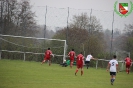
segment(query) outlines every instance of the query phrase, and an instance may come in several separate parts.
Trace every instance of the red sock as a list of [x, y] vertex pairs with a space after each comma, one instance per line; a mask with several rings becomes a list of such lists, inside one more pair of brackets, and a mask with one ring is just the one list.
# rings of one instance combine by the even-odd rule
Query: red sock
[[42, 62], [42, 65], [45, 61], [44, 59]]
[[78, 71], [77, 69], [75, 73], [79, 72]]
[[127, 68], [126, 71], [127, 72], [128, 72]]

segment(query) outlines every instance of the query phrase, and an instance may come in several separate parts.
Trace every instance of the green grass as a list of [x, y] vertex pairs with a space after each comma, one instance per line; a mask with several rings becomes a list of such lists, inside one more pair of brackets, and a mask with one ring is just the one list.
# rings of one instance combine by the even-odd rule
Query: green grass
[[77, 76], [74, 75], [76, 68], [76, 66], [74, 66], [71, 70], [70, 67], [62, 67], [57, 64], [53, 64], [50, 66], [49, 67], [47, 63], [45, 63], [42, 65], [41, 66], [40, 62], [33, 62], [17, 60], [7, 60], [3, 59], [1, 60], [0, 61], [0, 88], [133, 88], [133, 73], [131, 73], [128, 75], [124, 72], [119, 72], [117, 75], [114, 85], [110, 85], [110, 76], [108, 72], [106, 72], [106, 69], [98, 69], [92, 68], [86, 69], [84, 66], [84, 73], [82, 77], [80, 74], [80, 70], [77, 75]]

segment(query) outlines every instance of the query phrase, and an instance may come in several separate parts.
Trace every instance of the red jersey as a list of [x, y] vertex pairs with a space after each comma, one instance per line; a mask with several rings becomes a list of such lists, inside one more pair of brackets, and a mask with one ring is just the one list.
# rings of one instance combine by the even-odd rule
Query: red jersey
[[45, 55], [45, 57], [51, 57], [49, 56], [53, 53], [52, 52], [51, 50], [46, 50]]
[[126, 64], [131, 64], [132, 60], [128, 57], [126, 58], [125, 59]]
[[70, 55], [70, 58], [74, 58], [75, 56], [75, 52], [74, 51], [70, 51], [68, 54], [69, 57]]
[[77, 62], [76, 60], [78, 66], [80, 64], [83, 65], [84, 56], [81, 54], [80, 53], [77, 57]]

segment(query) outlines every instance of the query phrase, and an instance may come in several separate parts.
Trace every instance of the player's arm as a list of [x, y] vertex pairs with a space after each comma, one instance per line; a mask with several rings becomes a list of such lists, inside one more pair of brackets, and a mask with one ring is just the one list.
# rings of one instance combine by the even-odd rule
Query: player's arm
[[99, 59], [93, 57], [90, 59], [97, 60]]
[[51, 54], [52, 57], [54, 57], [54, 54]]
[[70, 57], [70, 51], [68, 54], [68, 57]]
[[107, 67], [107, 71], [109, 71], [110, 65], [110, 63], [108, 63]]
[[50, 55], [50, 56], [54, 57], [54, 55], [51, 50]]
[[83, 60], [86, 58], [83, 56], [82, 59]]
[[74, 53], [74, 58], [77, 58], [76, 53]]

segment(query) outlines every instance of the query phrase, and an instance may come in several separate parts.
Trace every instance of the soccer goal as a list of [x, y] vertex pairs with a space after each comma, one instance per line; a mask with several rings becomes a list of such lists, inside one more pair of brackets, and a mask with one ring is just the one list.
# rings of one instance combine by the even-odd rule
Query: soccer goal
[[66, 40], [56, 39], [41, 38], [31, 37], [18, 36], [8, 35], [4, 35], [0, 34], [0, 59], [4, 58], [11, 59], [21, 59], [25, 61], [26, 60], [31, 61], [29, 60], [38, 61], [42, 61], [44, 57], [44, 53], [48, 48], [52, 48], [51, 49], [54, 55], [54, 58], [52, 58], [52, 62], [55, 63], [60, 63], [64, 61], [65, 60], [66, 52]]
[[116, 54], [118, 61], [121, 61], [120, 66], [120, 71], [124, 71], [125, 70], [124, 61], [124, 60], [127, 56], [127, 54], [130, 58], [130, 52], [124, 51], [116, 51]]
[[[124, 60], [128, 54], [129, 58], [130, 56], [130, 52], [124, 51], [117, 51], [116, 53], [117, 59], [119, 66], [119, 71], [124, 71], [125, 69]], [[108, 64], [108, 62], [111, 60], [102, 59], [98, 59], [96, 62], [96, 70], [98, 67], [102, 68], [106, 68]]]

